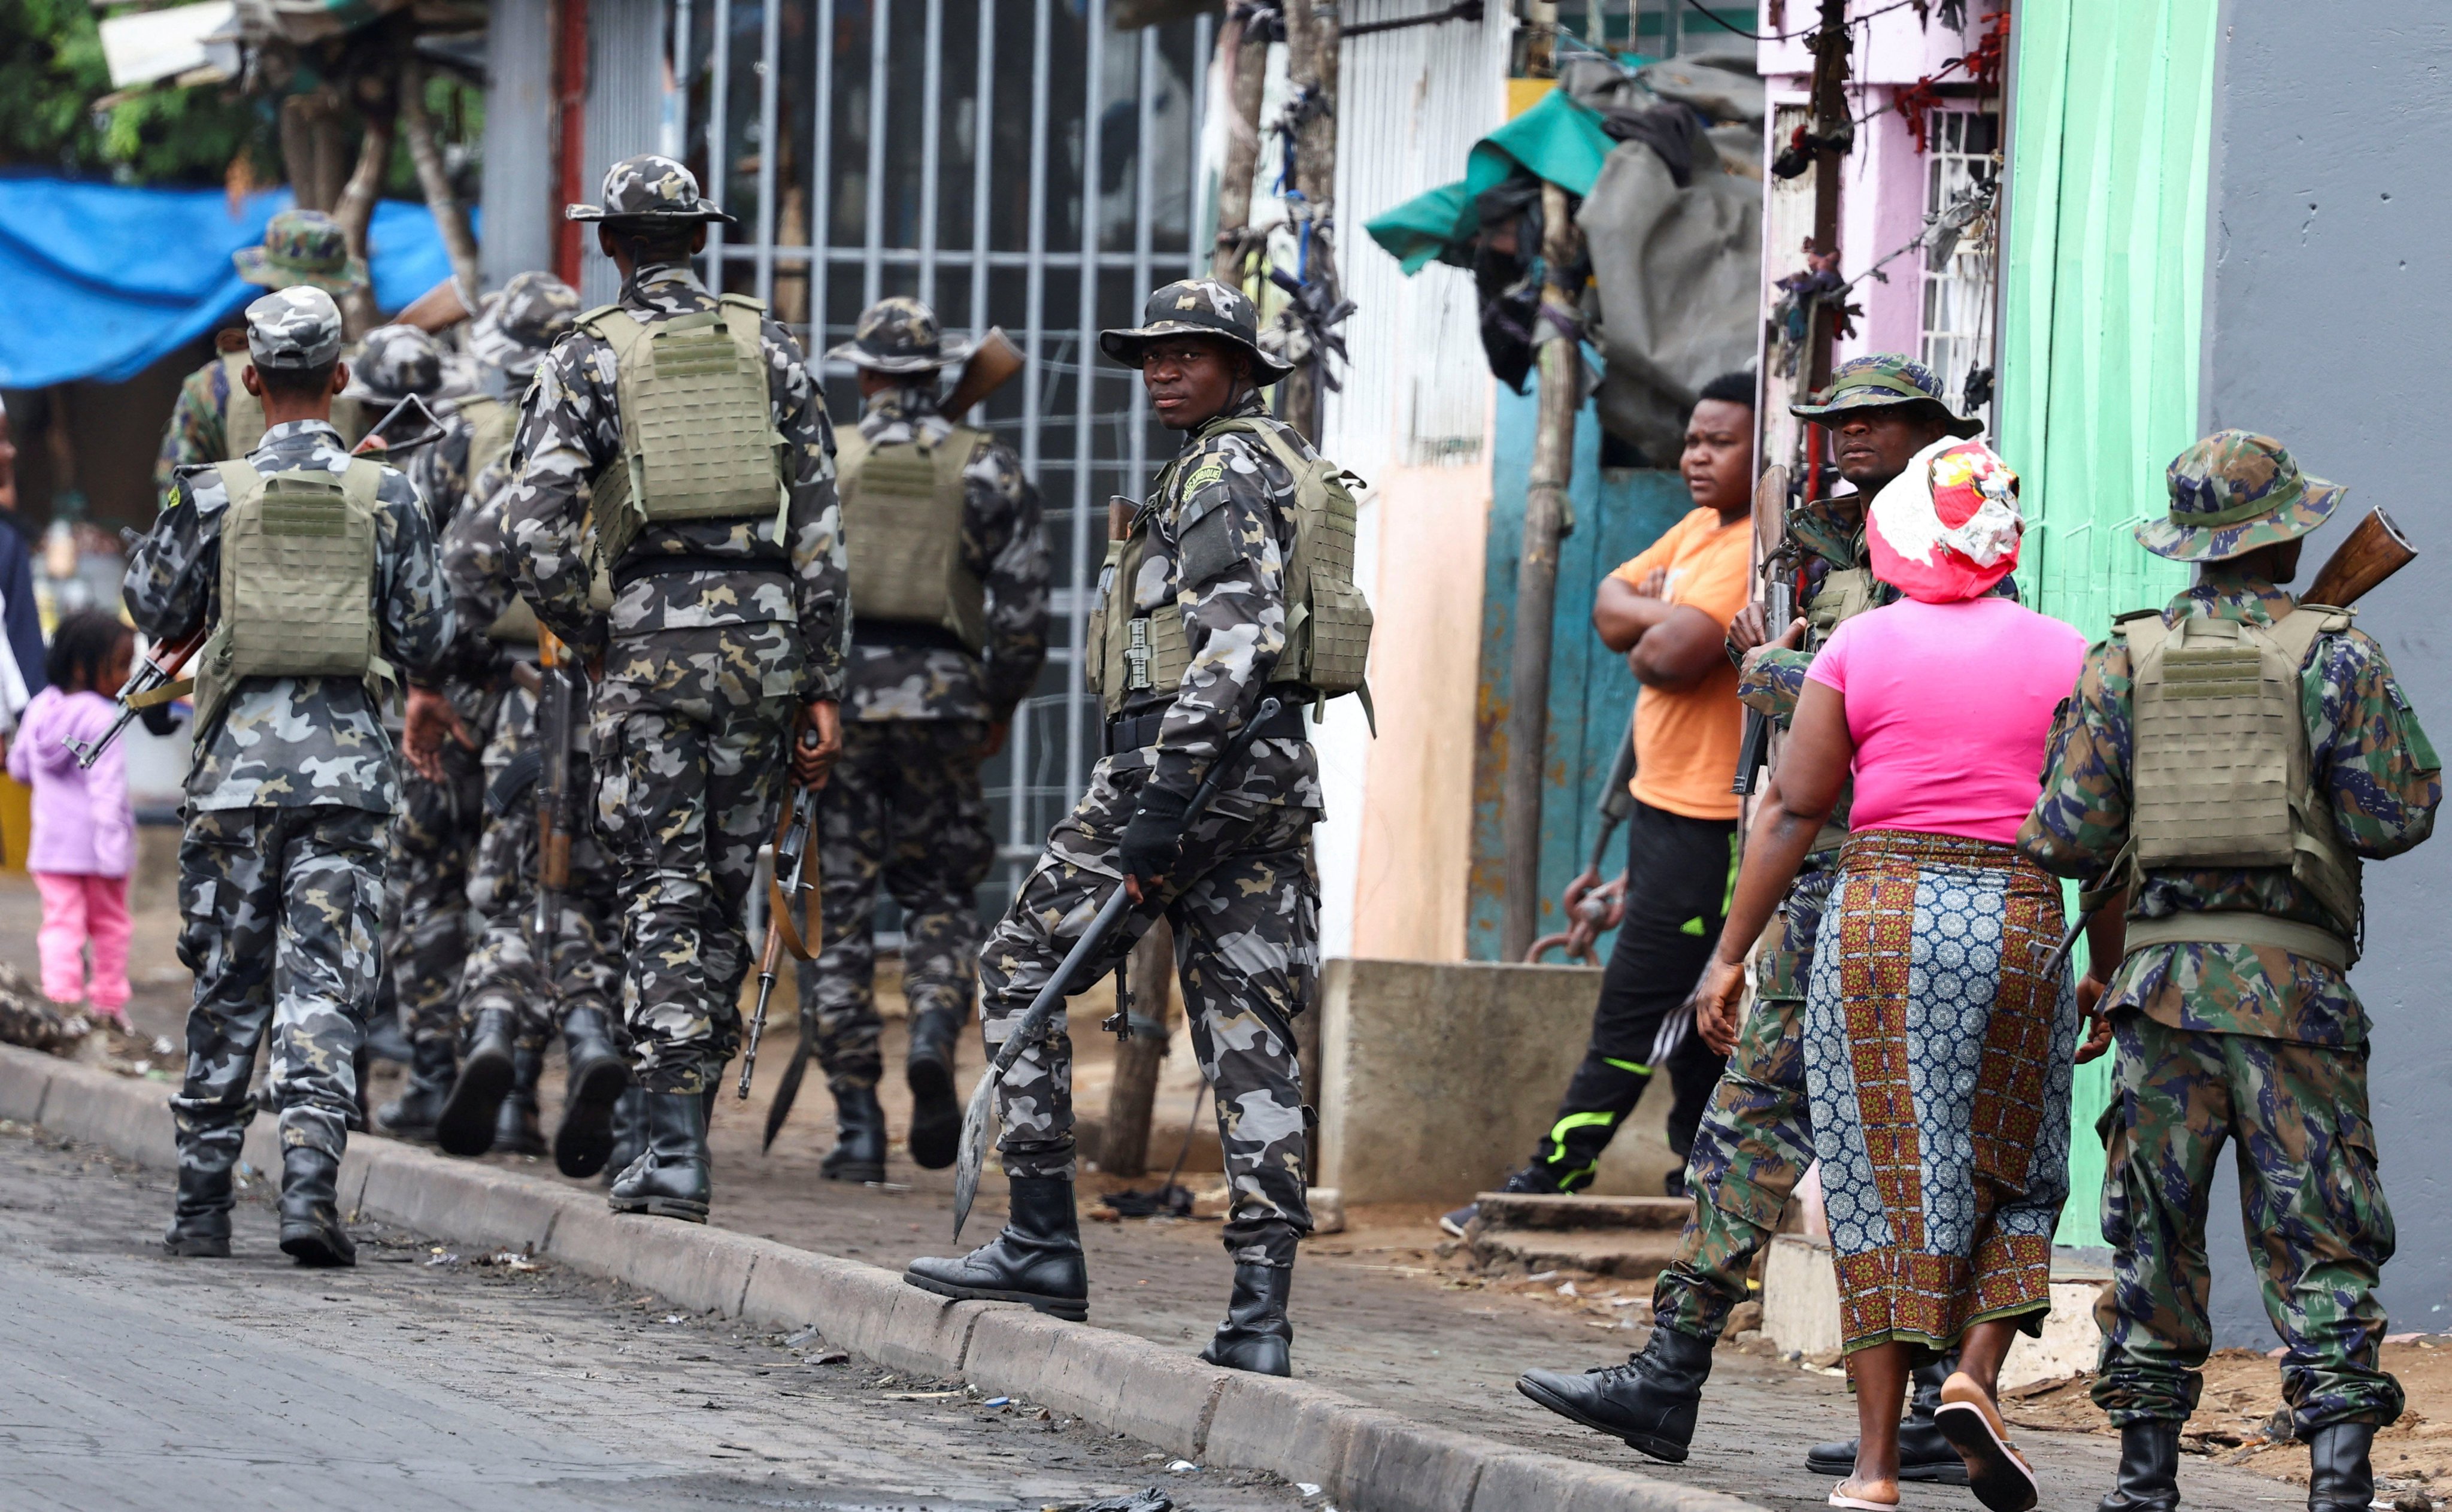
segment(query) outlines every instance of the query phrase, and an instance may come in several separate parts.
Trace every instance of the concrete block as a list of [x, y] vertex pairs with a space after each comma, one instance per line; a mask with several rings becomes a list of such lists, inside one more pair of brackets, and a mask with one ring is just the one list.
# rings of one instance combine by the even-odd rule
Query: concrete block
[[1775, 1235], [1767, 1259], [1762, 1299], [1764, 1313], [1762, 1328], [1778, 1349], [1812, 1357], [1838, 1352], [1842, 1343], [1840, 1302], [1829, 1245], [1795, 1234]]
[[961, 1377], [974, 1325], [990, 1311], [1028, 1310], [1019, 1304], [955, 1301], [902, 1283], [899, 1275], [880, 1270], [899, 1289], [881, 1308], [865, 1301], [856, 1311], [864, 1327], [860, 1343], [848, 1338], [835, 1341], [890, 1368], [948, 1378]]
[[1529, 1453], [1497, 1453], [1484, 1460], [1471, 1512], [1761, 1512], [1755, 1504], [1732, 1496], [1556, 1456]]
[[1130, 1336], [1046, 1317], [1032, 1311], [997, 1309], [984, 1313], [975, 1325], [963, 1364], [964, 1378], [984, 1390], [1012, 1394], [1126, 1433], [1177, 1455], [1201, 1458], [1210, 1408], [1231, 1373], [1196, 1359]]
[[466, 1245], [517, 1250], [543, 1249], [565, 1198], [558, 1188], [498, 1170], [396, 1146], [378, 1155], [370, 1151], [356, 1208], [367, 1218], [397, 1224], [434, 1238]]
[[2095, 1370], [2099, 1365], [2103, 1335], [2092, 1311], [2104, 1283], [2096, 1280], [2064, 1280], [2057, 1266], [2049, 1289], [2051, 1305], [2040, 1339], [2018, 1334], [2005, 1358], [1999, 1381], [2004, 1388]]
[[118, 1156], [156, 1168], [175, 1167], [175, 1136], [168, 1104], [171, 1089], [165, 1084], [125, 1077], [85, 1066], [56, 1062], [42, 1104], [42, 1124], [54, 1133], [100, 1146]]
[[846, 1341], [860, 1315], [882, 1322], [902, 1286], [899, 1278], [875, 1266], [776, 1244], [759, 1252], [742, 1302], [741, 1316], [749, 1323], [791, 1330], [814, 1323], [828, 1343], [852, 1347]]
[[1493, 1448], [1489, 1442], [1451, 1431], [1425, 1427], [1388, 1411], [1353, 1406], [1341, 1415], [1345, 1443], [1340, 1466], [1333, 1485], [1339, 1505], [1360, 1512], [1470, 1512], [1484, 1464]]
[[1287, 1479], [1336, 1487], [1354, 1425], [1353, 1415], [1367, 1410], [1336, 1393], [1294, 1381], [1235, 1374], [1224, 1383], [1212, 1412], [1204, 1451], [1205, 1463], [1229, 1468], [1268, 1470]]
[[612, 1213], [602, 1201], [581, 1198], [563, 1206], [543, 1247], [548, 1255], [568, 1263], [644, 1288], [685, 1309], [739, 1316], [754, 1265], [766, 1242], [721, 1229], [646, 1215]]
[[[1392, 1202], [1461, 1204], [1494, 1186], [1533, 1150], [1587, 1043], [1601, 973], [1591, 967], [1335, 959], [1326, 963], [1322, 983], [1320, 1071], [1314, 1100], [1320, 1116], [1318, 1185], [1338, 1188], [1347, 1206]], [[1592, 1191], [1601, 1195], [1659, 1194], [1664, 1176], [1680, 1163], [1664, 1141], [1667, 1098], [1647, 1096], [1606, 1153]]]
[[44, 1099], [52, 1079], [53, 1058], [17, 1046], [0, 1046], [0, 1118], [30, 1124], [40, 1122]]

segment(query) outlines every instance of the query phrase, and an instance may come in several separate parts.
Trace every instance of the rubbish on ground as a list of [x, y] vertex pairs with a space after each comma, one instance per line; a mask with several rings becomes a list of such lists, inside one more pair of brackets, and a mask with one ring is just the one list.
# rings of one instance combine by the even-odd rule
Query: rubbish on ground
[[1193, 1210], [1194, 1194], [1183, 1186], [1169, 1183], [1153, 1191], [1130, 1190], [1109, 1194], [1100, 1199], [1101, 1206], [1111, 1210], [1119, 1218], [1147, 1218], [1162, 1214], [1178, 1218], [1189, 1216]]

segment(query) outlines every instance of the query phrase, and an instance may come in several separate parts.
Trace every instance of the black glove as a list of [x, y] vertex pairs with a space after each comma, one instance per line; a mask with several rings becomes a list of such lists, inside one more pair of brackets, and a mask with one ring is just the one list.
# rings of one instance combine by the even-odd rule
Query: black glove
[[1165, 786], [1145, 786], [1135, 812], [1118, 839], [1118, 854], [1126, 874], [1147, 885], [1161, 881], [1178, 858], [1189, 798]]

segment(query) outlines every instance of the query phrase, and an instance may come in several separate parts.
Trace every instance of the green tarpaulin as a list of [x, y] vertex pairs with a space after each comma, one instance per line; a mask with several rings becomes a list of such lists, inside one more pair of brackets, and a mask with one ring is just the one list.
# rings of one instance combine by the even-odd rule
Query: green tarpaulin
[[1614, 142], [1603, 131], [1599, 115], [1555, 88], [1532, 108], [1477, 142], [1469, 154], [1464, 179], [1426, 192], [1365, 223], [1365, 230], [1412, 275], [1434, 260], [1470, 268], [1469, 243], [1479, 228], [1475, 196], [1504, 181], [1518, 166], [1579, 197], [1589, 191]]

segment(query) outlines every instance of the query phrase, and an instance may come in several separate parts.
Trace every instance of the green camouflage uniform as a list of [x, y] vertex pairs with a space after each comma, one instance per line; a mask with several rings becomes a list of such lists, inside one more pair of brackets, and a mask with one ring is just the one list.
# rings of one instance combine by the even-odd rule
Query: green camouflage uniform
[[[880, 883], [903, 908], [903, 991], [915, 1026], [929, 1014], [958, 1025], [971, 1019], [980, 936], [978, 892], [996, 856], [979, 769], [991, 725], [1006, 723], [1038, 678], [1044, 657], [1049, 559], [1036, 494], [1009, 446], [981, 447], [963, 470], [962, 550], [965, 567], [985, 587], [986, 647], [976, 656], [930, 626], [920, 636], [856, 618], [846, 671], [842, 756], [821, 798], [819, 852], [824, 928], [821, 955], [798, 969], [801, 1007], [821, 1064], [835, 1084], [874, 1085], [881, 1071], [874, 989], [873, 920]], [[831, 352], [875, 371], [908, 373], [909, 381], [868, 396], [858, 430], [871, 447], [940, 442], [953, 427], [937, 408], [938, 371], [964, 355], [942, 348], [934, 314], [915, 299], [886, 299], [862, 315], [854, 341]]]
[[[337, 223], [321, 211], [292, 209], [274, 215], [268, 223], [262, 245], [233, 253], [233, 261], [243, 280], [272, 290], [304, 285], [321, 288], [337, 297], [353, 291], [366, 283], [366, 265], [347, 254], [345, 235]], [[165, 433], [153, 478], [158, 492], [168, 496], [177, 468], [208, 465], [227, 459], [227, 417], [231, 375], [218, 354], [184, 379]]]
[[[841, 697], [846, 579], [826, 417], [801, 352], [785, 328], [766, 318], [761, 332], [773, 424], [788, 461], [784, 542], [775, 542], [772, 518], [647, 523], [616, 566], [617, 575], [663, 556], [688, 560], [691, 567], [637, 575], [616, 588], [609, 615], [591, 611], [583, 486], [620, 456], [623, 433], [612, 347], [583, 328], [563, 338], [541, 364], [523, 402], [504, 526], [519, 587], [544, 625], [582, 655], [606, 657], [592, 713], [598, 835], [618, 870], [623, 916], [624, 1009], [646, 1091], [696, 1094], [711, 1083], [739, 1042], [739, 990], [752, 962], [743, 921], [757, 853], [775, 826], [794, 724], [805, 703]], [[640, 268], [607, 318], [649, 324], [720, 308], [718, 300], [684, 264]], [[648, 157], [626, 160], [606, 178], [607, 214], [686, 188], [688, 203], [699, 204], [695, 181], [678, 163]]]
[[[2100, 1006], [2114, 1024], [2114, 1101], [2099, 1124], [2107, 1148], [2102, 1227], [2114, 1255], [2114, 1278], [2095, 1308], [2105, 1338], [2094, 1398], [2116, 1423], [2185, 1420], [2197, 1404], [2210, 1336], [2205, 1220], [2217, 1155], [2235, 1141], [2244, 1223], [2270, 1320], [2284, 1342], [2283, 1390], [2301, 1437], [2331, 1422], [2392, 1422], [2403, 1405], [2400, 1385], [2378, 1365], [2386, 1318], [2373, 1289], [2395, 1243], [2366, 1105], [2366, 1013], [2343, 974], [2329, 965], [2274, 947], [2168, 943], [2134, 949], [2117, 966]], [[2302, 704], [2317, 776], [2343, 839], [2362, 857], [2392, 857], [2428, 838], [2441, 794], [2439, 762], [2376, 642], [2352, 629], [2318, 638], [2302, 675]], [[2058, 875], [2096, 879], [2125, 846], [2132, 798], [2131, 666], [2124, 638], [2094, 646], [2052, 731], [2041, 800], [2019, 835], [2020, 849]], [[2285, 868], [2148, 871], [2129, 901], [2131, 919], [2238, 909], [2337, 929]], [[2163, 611], [2166, 626], [2192, 615], [2270, 626], [2295, 605], [2287, 591], [2217, 567]], [[2261, 545], [2254, 525], [2215, 533], [2220, 556]], [[2183, 475], [2196, 449], [2173, 465], [2174, 491], [2205, 482]]]
[[[171, 1101], [183, 1166], [227, 1172], [255, 1108], [247, 1084], [267, 1026], [272, 1034], [269, 1095], [280, 1109], [282, 1144], [339, 1155], [358, 1100], [353, 1060], [377, 995], [379, 914], [385, 870], [384, 827], [400, 802], [395, 761], [378, 708], [358, 678], [261, 678], [242, 682], [214, 724], [197, 732], [180, 858], [181, 957], [196, 975], [185, 1083]], [[124, 593], [137, 627], [158, 640], [178, 639], [216, 617], [221, 527], [228, 496], [214, 468], [183, 469], [151, 533], [132, 553]], [[380, 485], [374, 605], [384, 656], [399, 666], [421, 666], [441, 655], [453, 627], [430, 525], [407, 478], [386, 468]], [[256, 361], [304, 367], [339, 349], [339, 312], [321, 292], [292, 289], [251, 306]], [[261, 471], [347, 468], [338, 433], [322, 421], [275, 425], [249, 460]]]

